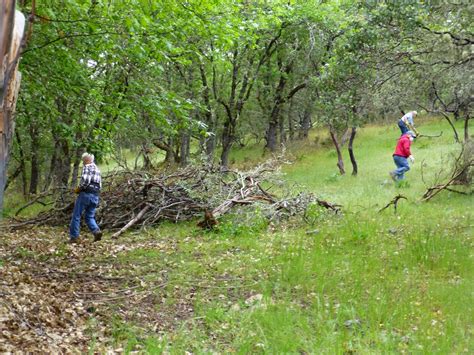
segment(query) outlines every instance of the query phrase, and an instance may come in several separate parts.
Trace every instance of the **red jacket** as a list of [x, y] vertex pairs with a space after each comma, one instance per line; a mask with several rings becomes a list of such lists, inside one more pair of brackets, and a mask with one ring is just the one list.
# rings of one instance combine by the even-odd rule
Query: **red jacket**
[[399, 138], [395, 151], [393, 155], [401, 156], [406, 158], [410, 156], [411, 154], [410, 148], [411, 144], [410, 137], [409, 139], [409, 134], [404, 134]]

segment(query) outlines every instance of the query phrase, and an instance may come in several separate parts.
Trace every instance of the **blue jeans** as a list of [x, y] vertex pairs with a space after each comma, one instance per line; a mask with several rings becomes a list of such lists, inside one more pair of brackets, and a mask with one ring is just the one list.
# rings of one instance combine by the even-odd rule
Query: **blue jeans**
[[404, 120], [400, 119], [399, 118], [398, 125], [401, 131], [401, 135], [402, 135], [408, 132], [409, 130], [407, 126], [403, 121]]
[[84, 212], [85, 220], [86, 224], [92, 233], [99, 231], [99, 228], [95, 220], [95, 212], [99, 202], [99, 196], [96, 194], [81, 192], [78, 196], [76, 200], [71, 221], [70, 226], [70, 238], [75, 239], [79, 237], [81, 217]]
[[404, 157], [396, 155], [394, 155], [393, 158], [394, 162], [397, 167], [397, 169], [393, 171], [393, 173], [398, 181], [404, 179], [404, 173], [410, 170], [409, 164], [408, 163], [408, 159]]

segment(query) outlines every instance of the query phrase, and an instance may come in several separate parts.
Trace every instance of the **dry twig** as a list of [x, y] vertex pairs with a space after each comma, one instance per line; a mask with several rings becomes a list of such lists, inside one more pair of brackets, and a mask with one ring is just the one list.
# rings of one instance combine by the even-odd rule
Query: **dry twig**
[[406, 200], [408, 199], [404, 196], [400, 194], [399, 194], [393, 198], [386, 206], [379, 210], [379, 213], [386, 209], [390, 206], [393, 205], [394, 207], [394, 212], [396, 215], [397, 211], [397, 206], [400, 199], [404, 199]]

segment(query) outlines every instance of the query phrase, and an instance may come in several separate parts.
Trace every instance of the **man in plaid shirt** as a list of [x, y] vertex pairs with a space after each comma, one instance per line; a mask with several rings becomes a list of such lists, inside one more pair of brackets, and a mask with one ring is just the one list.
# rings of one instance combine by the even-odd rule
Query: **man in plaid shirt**
[[70, 226], [70, 243], [77, 243], [79, 237], [81, 217], [84, 212], [86, 224], [94, 236], [94, 241], [98, 241], [102, 238], [102, 233], [95, 220], [95, 212], [99, 202], [99, 195], [102, 185], [100, 172], [98, 168], [94, 163], [94, 155], [87, 153], [82, 154], [83, 168], [79, 185], [74, 191], [79, 194], [76, 200]]

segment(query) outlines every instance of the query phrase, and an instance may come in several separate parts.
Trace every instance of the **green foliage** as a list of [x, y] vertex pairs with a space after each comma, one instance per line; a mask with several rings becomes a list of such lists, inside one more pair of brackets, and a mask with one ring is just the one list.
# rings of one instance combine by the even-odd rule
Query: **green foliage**
[[218, 225], [217, 233], [225, 238], [234, 237], [254, 237], [256, 234], [264, 232], [267, 228], [269, 224], [268, 218], [263, 214], [261, 209], [258, 208], [250, 210], [246, 209], [241, 209], [238, 211], [233, 213]]
[[[83, 150], [91, 150], [100, 161], [123, 149], [146, 152], [151, 161], [166, 159], [168, 163], [188, 164], [190, 159], [206, 155], [210, 161], [218, 155], [237, 155], [251, 142], [262, 143], [272, 151], [304, 137], [311, 126], [331, 126], [335, 133], [342, 133], [347, 127], [360, 126], [371, 120], [392, 119], [419, 105], [433, 111], [449, 112], [457, 120], [469, 117], [469, 76], [465, 75], [470, 56], [467, 50], [470, 25], [469, 9], [461, 4], [441, 4], [406, 2], [308, 1], [236, 2], [223, 0], [178, 2], [133, 0], [122, 2], [96, 1], [92, 3], [73, 0], [58, 4], [53, 1], [36, 3], [37, 20], [33, 24], [33, 34], [23, 55], [20, 68], [24, 75], [17, 113], [17, 135], [10, 172], [20, 168], [24, 186], [39, 170], [40, 184], [32, 192], [49, 187], [52, 181], [69, 182], [74, 164]], [[31, 11], [29, 2], [21, 2], [23, 12]]]
[[309, 205], [304, 214], [304, 219], [308, 224], [312, 226], [316, 225], [324, 220], [329, 217], [329, 215], [328, 210], [316, 203], [313, 203]]

